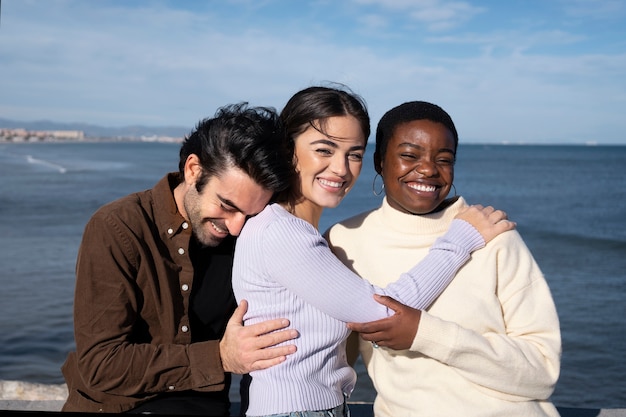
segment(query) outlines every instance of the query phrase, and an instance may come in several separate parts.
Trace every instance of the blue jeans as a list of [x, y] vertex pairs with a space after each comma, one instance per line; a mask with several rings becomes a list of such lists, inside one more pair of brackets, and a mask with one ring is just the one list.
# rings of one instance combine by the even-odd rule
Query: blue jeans
[[264, 417], [350, 417], [350, 412], [348, 407], [345, 402], [338, 406], [331, 409], [326, 410], [314, 411], [301, 411], [293, 412], [282, 414], [275, 414]]

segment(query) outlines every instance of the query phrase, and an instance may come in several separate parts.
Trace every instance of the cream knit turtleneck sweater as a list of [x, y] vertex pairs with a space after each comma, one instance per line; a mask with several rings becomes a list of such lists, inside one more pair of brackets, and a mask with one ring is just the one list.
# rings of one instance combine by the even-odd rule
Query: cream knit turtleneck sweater
[[[372, 345], [361, 340], [360, 348], [370, 376], [378, 393], [374, 408], [376, 417], [441, 416], [559, 416], [557, 410], [548, 400], [559, 377], [561, 345], [558, 316], [546, 281], [533, 257], [517, 231], [509, 231], [497, 237], [484, 248], [473, 253], [469, 262], [462, 267], [453, 281], [426, 312], [422, 314], [417, 334], [410, 350], [372, 349]], [[418, 216], [401, 213], [389, 206], [386, 199], [380, 208], [357, 216], [332, 227], [329, 233], [329, 242], [341, 260], [363, 278], [382, 287], [393, 277], [427, 254], [429, 246], [448, 229], [453, 218], [467, 202], [460, 198], [457, 202], [442, 212]]]

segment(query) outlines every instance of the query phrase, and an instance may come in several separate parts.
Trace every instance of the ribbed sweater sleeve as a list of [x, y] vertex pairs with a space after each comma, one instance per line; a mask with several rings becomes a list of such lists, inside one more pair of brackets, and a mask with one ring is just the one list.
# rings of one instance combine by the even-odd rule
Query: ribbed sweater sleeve
[[[372, 299], [374, 293], [388, 295], [402, 303], [418, 309], [423, 309], [429, 306], [450, 282], [459, 268], [469, 259], [471, 251], [484, 246], [484, 239], [469, 223], [459, 220], [453, 222], [448, 233], [437, 240], [426, 257], [396, 281], [383, 288], [377, 287], [362, 279], [339, 261], [329, 248], [327, 242], [312, 225], [286, 212], [280, 206], [272, 205], [267, 209], [275, 211], [271, 216], [264, 212], [249, 221], [245, 228], [251, 227], [239, 239], [235, 262], [252, 265], [261, 263], [266, 275], [268, 288], [277, 284], [284, 287], [303, 300], [336, 319], [346, 322], [365, 322], [379, 319], [394, 313]], [[257, 245], [262, 251], [241, 250], [247, 235], [259, 240]]]

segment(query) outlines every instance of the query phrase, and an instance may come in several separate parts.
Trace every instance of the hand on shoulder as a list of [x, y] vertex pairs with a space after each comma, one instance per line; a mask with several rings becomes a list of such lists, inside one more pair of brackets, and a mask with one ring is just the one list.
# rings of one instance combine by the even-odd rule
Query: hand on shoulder
[[505, 211], [497, 210], [491, 206], [484, 207], [481, 205], [472, 205], [462, 209], [454, 218], [466, 221], [476, 228], [486, 242], [487, 243], [503, 232], [515, 229], [516, 223], [509, 220]]

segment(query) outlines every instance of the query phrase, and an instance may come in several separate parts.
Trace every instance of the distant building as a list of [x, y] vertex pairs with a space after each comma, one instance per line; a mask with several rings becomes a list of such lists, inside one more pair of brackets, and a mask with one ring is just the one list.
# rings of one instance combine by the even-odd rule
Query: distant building
[[77, 140], [79, 141], [84, 140], [85, 136], [83, 131], [64, 130], [60, 131], [31, 131], [21, 128], [0, 128], [0, 141], [21, 142], [30, 142], [52, 140], [56, 141], [67, 140]]
[[178, 143], [182, 143], [183, 138], [177, 137], [155, 135], [145, 136], [131, 136], [125, 137], [121, 136], [109, 137], [104, 136], [100, 137], [92, 137], [86, 138], [84, 131], [72, 130], [53, 130], [49, 131], [37, 130], [30, 131], [22, 128], [0, 128], [0, 142], [37, 142], [52, 141], [56, 142], [65, 141], [111, 141], [134, 141], [155, 142]]
[[50, 132], [52, 136], [52, 137], [62, 139], [72, 139], [83, 140], [84, 138], [84, 133], [85, 132], [81, 131], [63, 130], [65, 131], [52, 131]]

